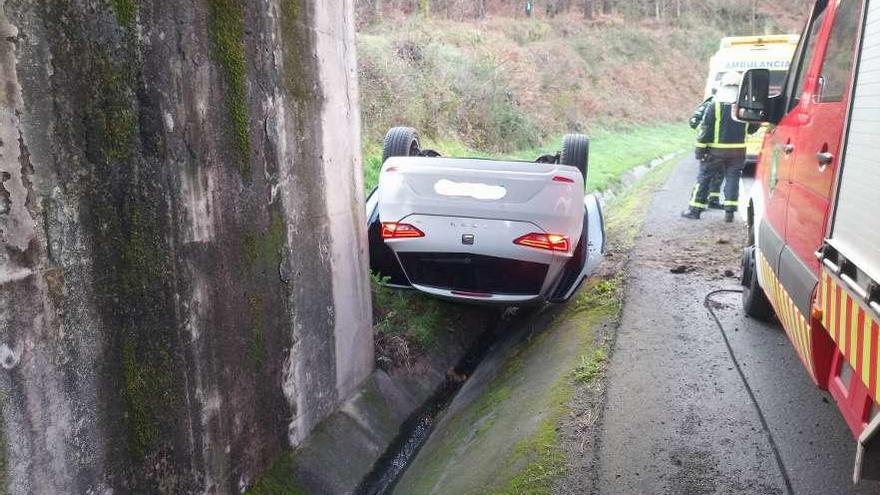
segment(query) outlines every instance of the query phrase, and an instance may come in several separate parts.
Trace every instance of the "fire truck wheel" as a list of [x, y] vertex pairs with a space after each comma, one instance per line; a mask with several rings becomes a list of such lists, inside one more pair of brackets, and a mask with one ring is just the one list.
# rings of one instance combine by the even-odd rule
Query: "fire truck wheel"
[[383, 143], [383, 164], [389, 157], [406, 156], [417, 156], [421, 153], [418, 135], [415, 129], [407, 127], [394, 127], [387, 132]]
[[774, 311], [763, 289], [759, 284], [757, 274], [756, 263], [754, 251], [754, 247], [750, 246], [743, 250], [741, 283], [743, 287], [743, 294], [742, 299], [744, 311], [747, 316], [762, 321], [768, 321], [773, 315]]

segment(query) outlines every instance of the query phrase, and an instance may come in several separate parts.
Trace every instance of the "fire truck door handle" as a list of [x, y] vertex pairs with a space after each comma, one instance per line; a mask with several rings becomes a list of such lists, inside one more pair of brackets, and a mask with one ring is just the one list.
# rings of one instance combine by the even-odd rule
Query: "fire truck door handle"
[[833, 154], [829, 152], [821, 152], [817, 154], [817, 162], [818, 160], [820, 170], [824, 170], [827, 166], [831, 164], [834, 158]]
[[790, 143], [787, 143], [783, 149], [783, 150], [786, 155], [789, 155], [793, 153], [795, 149], [794, 145]]

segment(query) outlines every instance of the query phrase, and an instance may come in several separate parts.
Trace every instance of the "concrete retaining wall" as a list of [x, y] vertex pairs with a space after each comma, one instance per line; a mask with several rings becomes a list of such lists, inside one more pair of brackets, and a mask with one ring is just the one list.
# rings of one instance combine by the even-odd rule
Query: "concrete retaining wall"
[[299, 445], [316, 425], [350, 397], [371, 371], [373, 360], [363, 212], [352, 5], [350, 0], [70, 0], [0, 0], [0, 377], [0, 485], [12, 493], [234, 493], [246, 488], [287, 449]]

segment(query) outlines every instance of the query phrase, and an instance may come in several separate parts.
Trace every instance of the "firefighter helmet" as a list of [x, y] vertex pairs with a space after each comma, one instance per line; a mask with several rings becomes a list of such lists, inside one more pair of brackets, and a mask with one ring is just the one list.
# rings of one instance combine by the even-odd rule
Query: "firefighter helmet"
[[738, 72], [732, 71], [724, 74], [722, 77], [720, 87], [730, 87], [734, 86], [739, 87], [742, 79], [741, 75]]

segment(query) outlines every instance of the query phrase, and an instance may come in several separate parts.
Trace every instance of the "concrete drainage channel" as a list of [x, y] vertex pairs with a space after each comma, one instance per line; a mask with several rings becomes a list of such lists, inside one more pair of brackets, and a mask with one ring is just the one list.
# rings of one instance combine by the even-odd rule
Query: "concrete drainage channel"
[[511, 326], [513, 321], [521, 312], [513, 308], [507, 310], [498, 317], [491, 328], [487, 329], [470, 351], [465, 355], [448, 378], [446, 382], [423, 407], [416, 411], [402, 426], [396, 439], [376, 462], [372, 471], [355, 490], [355, 495], [382, 495], [391, 494], [394, 488], [422, 447], [429, 438], [435, 426], [466, 381], [457, 377], [470, 377], [501, 337], [507, 334], [506, 330]]

